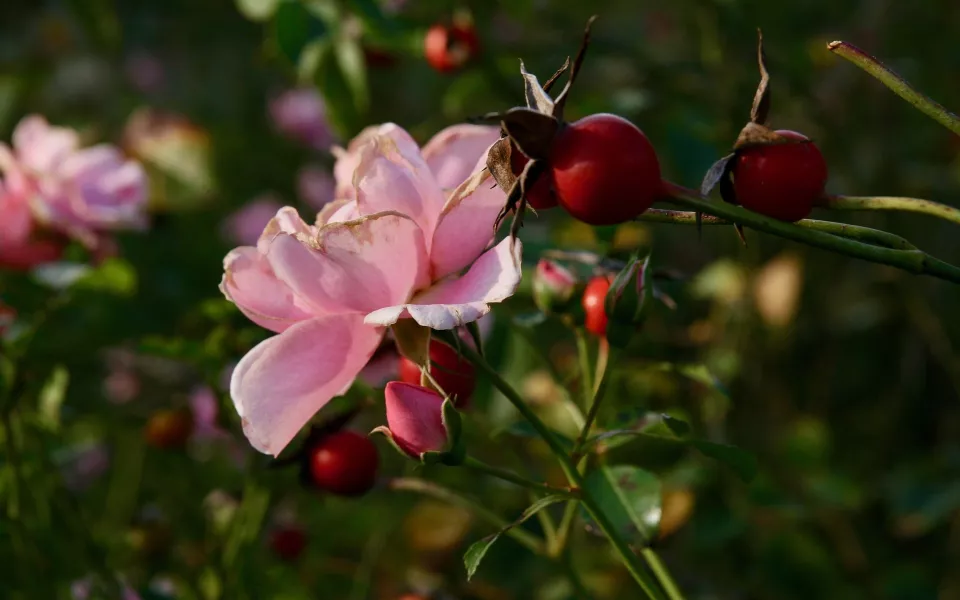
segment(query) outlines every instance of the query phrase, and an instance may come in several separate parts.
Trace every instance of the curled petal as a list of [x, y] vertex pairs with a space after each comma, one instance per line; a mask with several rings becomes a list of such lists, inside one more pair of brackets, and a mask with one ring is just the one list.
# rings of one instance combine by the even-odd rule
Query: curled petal
[[357, 209], [356, 201], [352, 199], [344, 199], [331, 202], [326, 205], [317, 213], [316, 226], [320, 227], [327, 224], [339, 223], [359, 219], [360, 215]]
[[230, 252], [224, 260], [224, 273], [220, 286], [222, 293], [238, 307], [246, 316], [259, 325], [274, 332], [281, 332], [299, 322], [313, 318], [318, 314], [311, 307], [296, 296], [291, 289], [278, 279], [264, 256], [252, 247], [239, 247]]
[[348, 386], [374, 353], [382, 336], [382, 330], [364, 325], [360, 315], [338, 315], [314, 319], [300, 323], [254, 347], [238, 364], [231, 378], [231, 394], [245, 434], [255, 449], [276, 457], [318, 410]]
[[345, 223], [330, 224], [321, 229], [314, 243], [308, 244], [288, 234], [279, 234], [268, 243], [267, 258], [278, 278], [320, 313], [366, 312], [405, 301], [425, 278], [426, 256], [422, 234], [416, 223], [403, 215], [395, 213], [380, 214]]
[[511, 252], [511, 238], [506, 238], [494, 248], [482, 255], [462, 277], [448, 279], [438, 283], [415, 297], [411, 303], [384, 308], [370, 313], [365, 319], [367, 324], [392, 325], [400, 318], [409, 316], [422, 326], [440, 330], [450, 329], [476, 320], [488, 313], [490, 309], [489, 304], [503, 301], [514, 293], [521, 279], [521, 242], [516, 240]]
[[334, 176], [336, 184], [335, 191], [335, 198], [355, 199], [354, 174], [360, 162], [362, 148], [377, 136], [382, 135], [392, 138], [400, 146], [418, 151], [416, 143], [405, 130], [392, 122], [377, 126], [370, 126], [364, 129], [354, 138], [350, 142], [347, 149], [334, 148], [333, 153], [337, 158], [334, 168]]
[[317, 229], [308, 225], [304, 222], [295, 208], [287, 206], [279, 209], [273, 217], [264, 228], [257, 242], [257, 247], [260, 252], [266, 254], [270, 243], [278, 234], [288, 234], [304, 242], [308, 243], [316, 237]]
[[429, 244], [445, 201], [443, 193], [412, 141], [399, 143], [392, 137], [381, 134], [361, 149], [361, 159], [354, 176], [357, 199], [357, 207], [360, 214], [369, 215], [385, 211], [395, 211], [410, 217], [419, 225]]
[[442, 211], [431, 245], [431, 274], [435, 280], [460, 271], [471, 264], [489, 245], [494, 237], [494, 225], [497, 217], [506, 200], [505, 194], [495, 183], [489, 171], [477, 164], [475, 173], [453, 192]]
[[467, 124], [461, 124], [448, 127], [436, 134], [422, 149], [422, 154], [441, 188], [452, 190], [468, 179], [474, 171], [478, 160], [485, 164], [488, 149], [500, 138], [500, 131], [498, 127]]

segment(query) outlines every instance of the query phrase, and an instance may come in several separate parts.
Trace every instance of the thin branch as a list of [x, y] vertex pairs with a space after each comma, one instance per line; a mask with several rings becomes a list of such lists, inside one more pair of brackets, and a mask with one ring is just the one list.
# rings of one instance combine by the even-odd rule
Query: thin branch
[[960, 209], [928, 200], [904, 197], [882, 196], [846, 196], [838, 195], [825, 197], [821, 202], [821, 207], [833, 210], [862, 211], [882, 210], [889, 211], [911, 212], [924, 214], [960, 224]]

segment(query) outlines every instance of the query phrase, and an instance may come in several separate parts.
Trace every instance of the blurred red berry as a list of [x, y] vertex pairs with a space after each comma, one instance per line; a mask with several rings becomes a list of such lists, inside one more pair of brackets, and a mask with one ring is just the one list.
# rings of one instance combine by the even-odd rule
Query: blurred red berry
[[816, 203], [823, 195], [828, 173], [826, 162], [817, 146], [804, 135], [790, 130], [777, 130], [778, 135], [800, 143], [775, 144], [750, 147], [739, 151], [733, 171], [734, 189], [737, 201], [747, 209], [782, 221], [793, 222], [807, 217]]
[[288, 562], [294, 562], [302, 555], [307, 543], [307, 538], [305, 532], [297, 527], [289, 526], [277, 529], [272, 534], [270, 541], [270, 545], [275, 554], [281, 559]]
[[194, 429], [194, 420], [191, 411], [185, 407], [180, 409], [166, 409], [155, 412], [149, 419], [146, 425], [144, 434], [147, 444], [162, 449], [170, 449], [182, 447], [188, 440]]
[[361, 496], [372, 488], [376, 480], [379, 459], [376, 447], [368, 437], [352, 431], [341, 430], [324, 437], [308, 451], [310, 474], [315, 485], [322, 490], [341, 496]]
[[608, 320], [605, 310], [605, 301], [607, 293], [611, 285], [611, 278], [604, 276], [598, 276], [590, 280], [585, 288], [582, 300], [582, 304], [585, 314], [585, 327], [590, 333], [602, 337], [606, 336]]
[[561, 128], [554, 141], [549, 158], [554, 193], [559, 204], [572, 216], [590, 225], [613, 225], [631, 220], [649, 208], [660, 194], [662, 187], [660, 167], [655, 150], [643, 132], [626, 119], [612, 114], [593, 114]]
[[428, 30], [424, 40], [424, 52], [427, 62], [436, 70], [442, 73], [449, 73], [457, 70], [478, 54], [479, 50], [479, 39], [473, 26], [435, 24]]
[[[445, 393], [453, 397], [458, 408], [464, 408], [469, 402], [476, 384], [476, 375], [473, 367], [467, 360], [460, 356], [456, 350], [447, 344], [437, 340], [431, 340], [429, 353], [431, 365], [430, 374]], [[421, 371], [419, 366], [411, 360], [405, 357], [401, 357], [400, 366], [400, 381], [420, 386]]]

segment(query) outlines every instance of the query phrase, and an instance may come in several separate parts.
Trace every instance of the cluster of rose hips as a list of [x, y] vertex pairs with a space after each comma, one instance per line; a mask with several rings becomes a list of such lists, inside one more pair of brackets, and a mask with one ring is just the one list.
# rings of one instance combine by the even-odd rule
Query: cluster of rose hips
[[[559, 206], [575, 218], [592, 225], [616, 225], [636, 218], [660, 199], [668, 199], [655, 148], [641, 130], [624, 118], [610, 114], [593, 114], [572, 123], [564, 121], [564, 107], [583, 60], [589, 40], [590, 20], [578, 55], [571, 65], [569, 60], [543, 85], [520, 64], [525, 84], [526, 106], [484, 116], [481, 120], [499, 123], [504, 137], [489, 152], [487, 166], [499, 186], [509, 194], [500, 219], [512, 212], [516, 215], [511, 234], [516, 235], [526, 205], [538, 210]], [[827, 176], [827, 166], [818, 148], [810, 139], [796, 132], [770, 129], [764, 125], [770, 105], [769, 78], [766, 70], [761, 37], [758, 54], [762, 78], [754, 102], [751, 119], [738, 138], [733, 152], [712, 167], [700, 190], [706, 195], [718, 184], [724, 200], [780, 220], [795, 221], [806, 217], [823, 194]], [[561, 75], [569, 71], [568, 81], [555, 99], [548, 93]]]

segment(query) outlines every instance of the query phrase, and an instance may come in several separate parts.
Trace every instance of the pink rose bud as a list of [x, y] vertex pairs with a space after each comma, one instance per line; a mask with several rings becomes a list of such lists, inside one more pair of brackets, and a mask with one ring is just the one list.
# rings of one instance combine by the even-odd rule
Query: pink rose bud
[[301, 88], [287, 91], [271, 101], [269, 109], [275, 126], [281, 133], [310, 147], [317, 149], [326, 149], [333, 143], [333, 137], [326, 119], [326, 113], [323, 100], [318, 91], [312, 88]]
[[542, 258], [538, 263], [533, 281], [533, 295], [535, 303], [539, 309], [545, 313], [564, 313], [572, 304], [578, 282], [576, 276], [570, 271], [558, 263]]
[[447, 432], [442, 419], [442, 409], [444, 398], [436, 392], [425, 387], [394, 381], [387, 384], [385, 392], [387, 427], [395, 444], [408, 455], [418, 459], [425, 452], [438, 452], [443, 450], [447, 444]]

